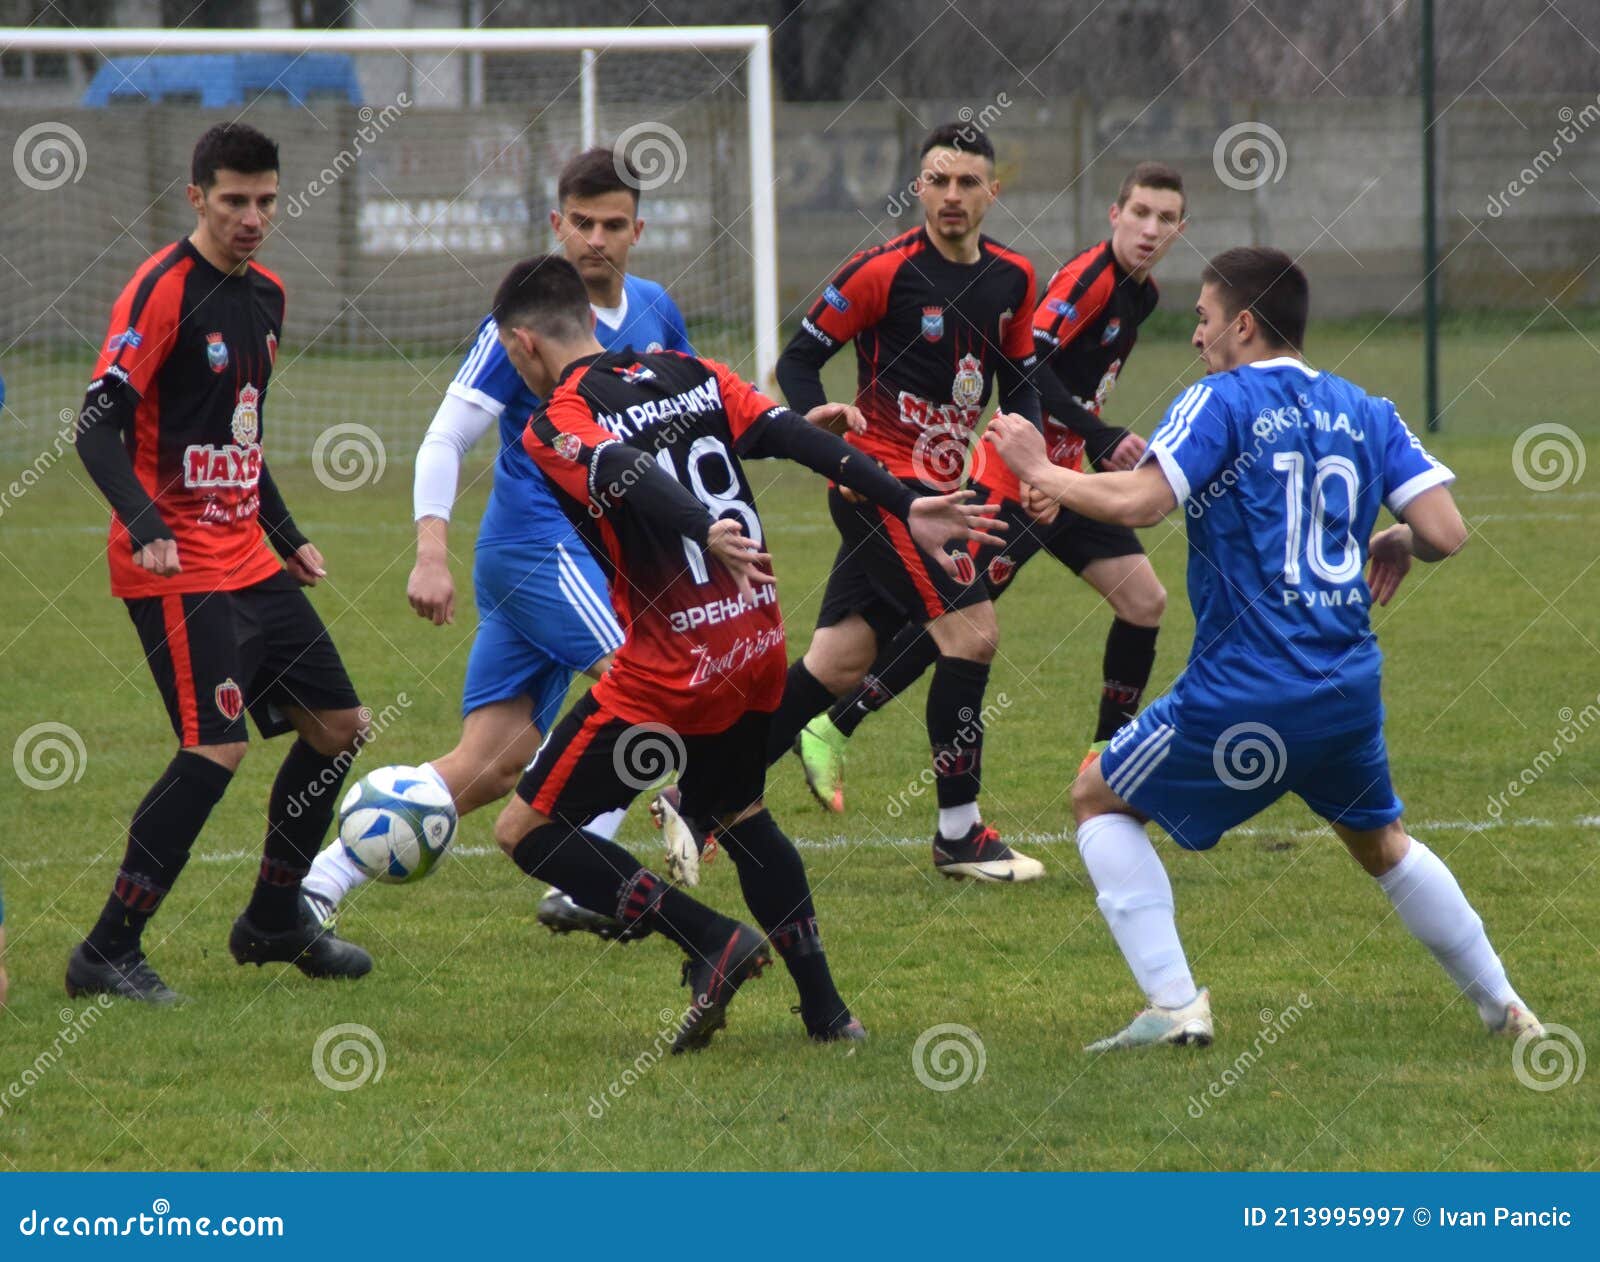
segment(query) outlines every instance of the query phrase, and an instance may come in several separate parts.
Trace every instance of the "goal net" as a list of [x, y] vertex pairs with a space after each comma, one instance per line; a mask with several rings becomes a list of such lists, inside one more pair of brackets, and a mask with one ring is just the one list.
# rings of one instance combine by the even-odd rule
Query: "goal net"
[[771, 108], [765, 27], [659, 31], [226, 32], [227, 54], [203, 44], [218, 33], [103, 31], [0, 32], [0, 152], [14, 167], [0, 183], [0, 374], [6, 385], [0, 464], [8, 479], [71, 428], [119, 290], [145, 257], [193, 229], [185, 191], [194, 140], [216, 121], [246, 120], [280, 143], [280, 213], [259, 260], [283, 278], [289, 298], [267, 413], [268, 450], [276, 460], [305, 457], [333, 427], [355, 423], [377, 431], [390, 459], [407, 461], [487, 310], [495, 286], [513, 260], [556, 247], [549, 221], [562, 163], [590, 144], [618, 145], [641, 173], [644, 228], [629, 270], [664, 284], [684, 313], [695, 348], [761, 380], [776, 354], [776, 286], [771, 194]]

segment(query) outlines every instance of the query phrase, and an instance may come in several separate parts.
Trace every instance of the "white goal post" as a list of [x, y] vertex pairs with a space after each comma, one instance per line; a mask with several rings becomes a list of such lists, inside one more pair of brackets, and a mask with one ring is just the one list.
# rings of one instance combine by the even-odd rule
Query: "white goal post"
[[[383, 82], [416, 87], [405, 118], [391, 105], [373, 119], [382, 93], [318, 98], [318, 115], [291, 91], [280, 111], [286, 137], [279, 229], [288, 228], [284, 211], [303, 214], [266, 266], [315, 271], [316, 287], [290, 279], [290, 332], [284, 350], [332, 327], [318, 351], [329, 358], [372, 343], [427, 347], [430, 383], [443, 371], [444, 309], [386, 322], [402, 280], [424, 305], [446, 284], [474, 295], [463, 310], [487, 310], [484, 281], [509, 252], [549, 248], [542, 201], [561, 156], [658, 124], [622, 128], [626, 118], [660, 119], [688, 179], [665, 188], [644, 180], [647, 259], [684, 309], [697, 350], [724, 358], [768, 388], [780, 348], [770, 28], [743, 25], [672, 28], [437, 29], [312, 31], [292, 29], [0, 28], [0, 53], [130, 58], [133, 66], [183, 54], [336, 54], [353, 66], [400, 67]], [[162, 209], [142, 212], [171, 240], [181, 222], [183, 163], [174, 159], [189, 114], [229, 115], [200, 98], [148, 106], [150, 137], [137, 109], [56, 94], [53, 101], [13, 76], [0, 84], [0, 139], [18, 177], [0, 200], [16, 235], [0, 241], [0, 253], [20, 260], [31, 246], [25, 221], [49, 225], [58, 268], [33, 290], [72, 287], [74, 301], [0, 320], [0, 371], [11, 390], [0, 452], [20, 452], [67, 405], [66, 381], [88, 379], [85, 338], [99, 338], [111, 303], [88, 283], [103, 273], [120, 285], [136, 252], [127, 222], [154, 196]], [[504, 168], [512, 163], [495, 146], [518, 108], [537, 125], [496, 188], [465, 170], [479, 200], [418, 228], [418, 220], [450, 195], [441, 157], [470, 144]], [[324, 179], [353, 148], [360, 161], [379, 163], [323, 198], [310, 208], [304, 172], [319, 169]], [[392, 112], [398, 122], [366, 155], [350, 135], [359, 121], [381, 132]], [[302, 448], [312, 417], [303, 406], [276, 433]], [[53, 119], [64, 119], [70, 146], [49, 153], [50, 135], [34, 136]], [[378, 303], [378, 318], [351, 301], [339, 311], [321, 288]], [[712, 291], [699, 301], [700, 322], [673, 282]], [[466, 85], [449, 101], [427, 95], [440, 78]], [[56, 166], [29, 173], [25, 140]], [[451, 307], [452, 336], [468, 336], [472, 325]], [[402, 160], [381, 151], [384, 144], [406, 148]], [[498, 76], [485, 97], [485, 66]], [[63, 156], [72, 179], [57, 176]]]

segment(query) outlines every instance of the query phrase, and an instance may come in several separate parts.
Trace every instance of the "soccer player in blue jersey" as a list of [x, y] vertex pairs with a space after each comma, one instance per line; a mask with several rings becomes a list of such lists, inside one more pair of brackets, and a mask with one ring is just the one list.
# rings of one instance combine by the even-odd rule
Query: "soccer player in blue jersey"
[[[1447, 486], [1455, 476], [1425, 451], [1388, 401], [1306, 363], [1301, 352], [1309, 305], [1307, 278], [1285, 253], [1242, 247], [1216, 256], [1203, 272], [1194, 342], [1210, 374], [1174, 400], [1138, 468], [1089, 477], [1050, 465], [1036, 429], [1022, 418], [1000, 417], [991, 426], [1000, 454], [1020, 478], [1074, 511], [1108, 522], [1148, 527], [1181, 504], [1189, 522], [1188, 592], [1197, 624], [1190, 658], [1171, 691], [1118, 731], [1099, 760], [1082, 771], [1073, 787], [1078, 846], [1112, 933], [1149, 1003], [1123, 1031], [1089, 1045], [1089, 1052], [1162, 1044], [1208, 1044], [1214, 1034], [1208, 991], [1196, 988], [1177, 933], [1171, 885], [1144, 828], [1154, 818], [1183, 849], [1202, 850], [1291, 791], [1324, 818], [1392, 902], [1399, 918], [1475, 1004], [1488, 1029], [1515, 1037], [1543, 1029], [1512, 987], [1479, 919], [1444, 862], [1405, 828], [1390, 776], [1383, 731], [1379, 650], [1368, 620], [1370, 601], [1387, 602], [1414, 559], [1438, 562], [1463, 547], [1468, 533]], [[1384, 506], [1400, 523], [1372, 534]]]
[[[414, 611], [440, 626], [454, 621], [455, 588], [449, 562], [448, 531], [463, 456], [487, 431], [498, 426], [499, 448], [492, 488], [477, 537], [473, 581], [480, 620], [465, 670], [462, 734], [456, 747], [427, 766], [450, 792], [462, 816], [509, 793], [559, 712], [574, 673], [600, 676], [623, 641], [602, 574], [520, 442], [528, 417], [542, 406], [507, 360], [492, 317], [486, 315], [418, 450], [413, 488], [418, 550], [406, 591]], [[567, 259], [578, 269], [589, 294], [598, 341], [608, 349], [692, 351], [682, 315], [662, 285], [627, 273], [628, 256], [645, 226], [638, 214], [638, 176], [622, 153], [595, 147], [572, 158], [560, 173], [551, 226]], [[326, 923], [345, 894], [367, 879], [336, 844], [321, 851], [303, 886], [315, 912]], [[554, 891], [540, 906], [539, 919], [558, 929], [584, 928], [606, 935], [613, 926]], [[587, 824], [590, 832], [613, 836], [621, 811]]]

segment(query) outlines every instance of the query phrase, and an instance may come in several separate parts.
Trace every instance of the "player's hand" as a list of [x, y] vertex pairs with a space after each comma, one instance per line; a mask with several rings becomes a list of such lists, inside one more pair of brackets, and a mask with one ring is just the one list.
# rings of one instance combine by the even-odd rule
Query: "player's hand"
[[866, 433], [867, 421], [860, 409], [852, 405], [835, 403], [825, 403], [810, 410], [806, 415], [807, 421], [841, 436], [848, 432], [859, 434]]
[[326, 574], [322, 555], [314, 545], [308, 542], [302, 545], [285, 559], [285, 568], [292, 577], [305, 586], [315, 586]]
[[1022, 482], [1036, 483], [1042, 479], [1038, 476], [1049, 468], [1050, 464], [1042, 435], [1034, 424], [1017, 414], [997, 413], [991, 420], [986, 432], [997, 452]]
[[454, 623], [454, 583], [447, 562], [419, 559], [410, 574], [407, 585], [407, 597], [411, 606], [418, 616], [429, 619], [436, 627]]
[[770, 555], [761, 551], [760, 545], [744, 534], [741, 522], [725, 518], [714, 522], [709, 531], [705, 551], [727, 569], [736, 582], [741, 598], [753, 604], [756, 587], [774, 584], [777, 580], [770, 572]]
[[1097, 464], [1102, 471], [1128, 471], [1136, 467], [1144, 453], [1147, 445], [1145, 438], [1130, 432]]
[[[907, 519], [908, 530], [920, 548], [934, 558], [949, 575], [959, 581], [970, 579], [971, 558], [963, 552], [959, 557], [946, 551], [947, 544], [985, 543], [1002, 544], [1008, 525], [998, 517], [999, 505], [968, 503], [975, 496], [971, 490], [961, 490], [940, 496], [925, 496], [915, 499]], [[962, 574], [962, 562], [966, 563], [966, 576]]]
[[134, 560], [139, 567], [159, 577], [169, 577], [182, 572], [176, 541], [170, 538], [155, 540], [135, 553]]
[[1052, 525], [1060, 513], [1061, 506], [1059, 501], [1051, 498], [1037, 488], [1026, 482], [1020, 482], [1021, 504], [1032, 520], [1044, 526]]
[[1369, 565], [1367, 582], [1374, 601], [1379, 605], [1386, 605], [1396, 593], [1413, 564], [1413, 546], [1411, 529], [1403, 524], [1398, 524], [1372, 536], [1369, 542]]

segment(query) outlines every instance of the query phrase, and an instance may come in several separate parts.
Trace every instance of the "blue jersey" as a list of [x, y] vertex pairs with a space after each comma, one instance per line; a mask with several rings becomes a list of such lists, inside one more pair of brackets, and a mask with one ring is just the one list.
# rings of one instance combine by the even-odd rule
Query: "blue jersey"
[[1451, 472], [1427, 453], [1387, 399], [1368, 395], [1352, 383], [1285, 356], [1206, 377], [1178, 397], [1149, 443], [1147, 458], [1157, 460], [1188, 518], [1188, 592], [1197, 625], [1190, 660], [1173, 690], [1185, 714], [1206, 728], [1224, 728], [1245, 714], [1285, 734], [1341, 733], [1381, 720], [1380, 653], [1369, 625], [1370, 593], [1364, 578], [1367, 544], [1381, 506], [1398, 515], [1422, 491], [1454, 480]]
[[[492, 315], [481, 322], [472, 347], [447, 391], [480, 407], [499, 418], [501, 444], [491, 494], [479, 531], [478, 545], [532, 542], [552, 543], [569, 539], [573, 531], [544, 480], [520, 444], [528, 417], [542, 406], [512, 366], [499, 342]], [[630, 348], [638, 351], [675, 350], [693, 355], [682, 316], [662, 285], [627, 274], [623, 282], [623, 298], [615, 325], [596, 313], [595, 336], [606, 349]]]

